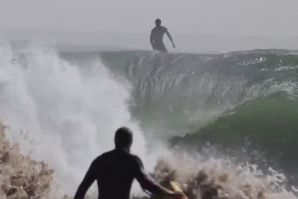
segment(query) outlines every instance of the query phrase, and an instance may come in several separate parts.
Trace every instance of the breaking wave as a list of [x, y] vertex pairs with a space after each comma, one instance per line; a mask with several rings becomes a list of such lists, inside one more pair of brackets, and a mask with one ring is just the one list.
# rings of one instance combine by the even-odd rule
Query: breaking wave
[[[243, 161], [242, 157], [220, 151], [216, 148], [214, 153], [209, 150], [220, 145], [228, 149], [238, 149], [249, 141], [252, 152], [256, 148], [262, 152], [268, 152], [274, 158], [277, 153], [284, 155], [276, 159], [284, 163], [277, 166], [295, 173], [294, 148], [296, 141], [295, 133], [298, 125], [294, 122], [297, 117], [296, 105], [297, 57], [294, 53], [285, 51], [254, 51], [217, 54], [167, 54], [142, 51], [110, 52], [57, 52], [51, 48], [35, 45], [20, 53], [10, 49], [9, 45], [2, 43], [0, 50], [0, 119], [10, 125], [9, 129], [2, 128], [0, 140], [1, 170], [3, 174], [0, 180], [2, 196], [9, 198], [53, 198], [72, 197], [92, 159], [101, 153], [113, 148], [113, 133], [119, 126], [126, 125], [134, 130], [135, 142], [132, 151], [141, 156], [147, 169], [155, 180], [167, 186], [170, 180], [177, 181], [190, 199], [199, 198], [207, 199], [216, 197], [228, 199], [241, 198], [296, 198], [295, 194], [296, 189], [288, 182], [292, 175], [274, 170], [275, 165], [259, 168], [260, 162]], [[145, 197], [135, 185], [134, 197]], [[174, 148], [165, 146], [168, 139], [172, 145], [180, 147]], [[248, 151], [240, 151], [243, 156], [250, 155]], [[95, 193], [93, 188], [89, 196], [93, 198]], [[35, 141], [27, 141], [27, 137]], [[13, 144], [18, 143], [19, 148]]]

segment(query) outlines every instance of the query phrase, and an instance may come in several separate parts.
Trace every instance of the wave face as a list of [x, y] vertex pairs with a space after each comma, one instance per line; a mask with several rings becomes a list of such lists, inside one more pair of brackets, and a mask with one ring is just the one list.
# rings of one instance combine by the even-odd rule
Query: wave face
[[213, 122], [194, 132], [190, 133], [183, 137], [176, 137], [171, 139], [172, 144], [177, 145], [175, 144], [191, 147], [205, 146], [206, 143], [222, 148], [223, 147], [230, 150], [233, 149], [244, 149], [251, 152], [257, 153], [266, 158], [266, 165], [276, 166], [292, 175], [297, 175], [297, 168], [298, 162], [296, 158], [296, 152], [298, 137], [298, 127], [297, 123], [298, 117], [298, 99], [297, 97], [284, 92], [277, 92], [270, 95], [247, 101], [231, 110], [226, 112]]
[[[207, 178], [223, 189], [221, 198], [259, 198], [260, 193], [268, 194], [268, 198], [297, 198], [286, 189], [284, 176], [269, 168], [272, 173], [264, 174], [252, 163], [240, 164], [242, 157], [223, 154], [215, 147], [222, 146], [229, 150], [239, 149], [249, 142], [252, 152], [256, 149], [267, 153], [277, 161], [282, 160], [281, 168], [285, 170], [296, 164], [294, 156], [298, 125], [295, 121], [297, 117], [296, 104], [298, 55], [291, 51], [263, 50], [214, 54], [166, 54], [141, 51], [105, 52], [57, 52], [52, 49], [34, 45], [21, 52], [16, 52], [2, 44], [0, 63], [0, 118], [8, 123], [12, 128], [5, 135], [10, 139], [19, 144], [23, 153], [33, 152], [30, 158], [47, 162], [54, 171], [54, 181], [62, 187], [63, 193], [73, 194], [85, 171], [93, 158], [105, 151], [113, 148], [113, 132], [122, 125], [130, 127], [135, 133], [133, 151], [142, 157], [148, 170], [153, 169], [160, 154], [171, 157], [171, 163], [158, 163], [153, 172], [159, 182], [166, 178], [163, 173], [171, 164], [180, 176], [176, 177], [179, 182], [195, 182], [198, 172], [203, 171]], [[163, 143], [169, 140], [172, 145], [179, 145], [185, 148], [203, 146], [203, 150], [186, 152], [186, 169], [176, 164], [181, 162], [181, 154], [171, 148], [156, 148], [157, 143]], [[40, 143], [33, 146], [24, 141], [16, 132], [21, 129], [29, 130], [29, 135]], [[195, 193], [199, 194], [200, 188], [196, 187]], [[172, 157], [172, 153], [176, 153], [177, 157]], [[246, 156], [249, 152], [241, 151]], [[286, 154], [279, 157], [275, 154]], [[206, 150], [206, 143], [210, 143]], [[211, 151], [214, 145], [215, 152]]]
[[273, 93], [281, 90], [285, 90], [290, 92], [295, 91], [297, 79], [297, 71], [296, 67], [298, 60], [296, 55], [265, 52], [250, 52], [209, 55], [183, 54], [156, 54], [145, 52], [117, 52], [113, 53], [102, 53], [101, 56], [104, 63], [116, 74], [123, 76], [133, 84], [133, 103], [131, 107], [135, 115], [148, 126], [159, 126], [157, 130], [163, 129], [163, 134], [166, 133], [170, 135], [181, 135], [181, 133], [196, 130], [225, 111], [232, 109], [249, 99], [253, 99]]
[[[250, 51], [218, 54], [157, 54], [145, 52], [110, 52], [101, 54], [102, 60], [115, 74], [123, 76], [133, 84], [133, 103], [131, 107], [134, 116], [142, 121], [141, 125], [145, 129], [154, 129], [154, 136], [176, 140], [172, 143], [196, 146], [208, 143], [224, 146], [228, 148], [241, 148], [249, 142], [252, 150], [261, 150], [265, 153], [270, 154], [282, 163], [282, 168], [294, 168], [298, 166], [296, 159], [295, 147], [298, 142], [298, 123], [296, 122], [298, 118], [297, 99], [298, 56], [294, 53], [289, 51], [267, 50]], [[178, 139], [172, 136], [180, 136], [186, 133], [192, 134]]]

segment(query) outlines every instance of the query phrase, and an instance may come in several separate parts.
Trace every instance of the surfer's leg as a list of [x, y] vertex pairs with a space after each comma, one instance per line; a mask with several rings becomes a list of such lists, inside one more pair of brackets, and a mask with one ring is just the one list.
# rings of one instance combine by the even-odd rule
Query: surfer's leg
[[155, 49], [161, 52], [163, 52], [167, 53], [168, 52], [164, 44], [163, 43], [159, 43], [159, 44], [155, 46]]
[[166, 48], [161, 48], [156, 50], [158, 50], [158, 51], [167, 53], [168, 52]]
[[168, 52], [164, 44], [162, 43], [160, 46], [160, 51], [168, 53], [166, 52]]

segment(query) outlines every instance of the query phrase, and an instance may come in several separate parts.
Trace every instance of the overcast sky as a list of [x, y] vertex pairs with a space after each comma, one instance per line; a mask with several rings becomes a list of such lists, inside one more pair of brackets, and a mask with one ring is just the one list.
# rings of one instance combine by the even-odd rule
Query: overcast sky
[[141, 33], [148, 34], [154, 25], [155, 18], [161, 18], [164, 26], [168, 27], [172, 34], [187, 33], [211, 33], [219, 35], [278, 37], [286, 38], [298, 36], [298, 0], [292, 0], [203, 0], [131, 0], [68, 0], [30, 0], [26, 1], [18, 0], [0, 0], [0, 30], [24, 29], [84, 32], [96, 33], [114, 31], [112, 32]]
[[23, 1], [19, 0], [0, 0], [0, 25], [1, 29], [42, 29], [75, 31], [98, 32], [103, 31], [148, 32], [154, 24], [155, 18], [160, 17], [163, 21], [165, 26], [168, 26], [171, 31], [179, 32], [198, 33], [202, 32], [207, 33], [212, 32], [251, 35], [294, 36], [298, 34], [298, 0], [216, 0], [212, 1], [168, 0], [149, 0], [145, 1], [137, 0], [116, 0], [97, 1], [93, 0], [50, 0], [46, 1], [34, 0]]

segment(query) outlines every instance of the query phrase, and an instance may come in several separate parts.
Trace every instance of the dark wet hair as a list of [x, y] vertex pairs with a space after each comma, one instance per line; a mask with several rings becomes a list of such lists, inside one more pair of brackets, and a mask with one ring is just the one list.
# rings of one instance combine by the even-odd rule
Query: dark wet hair
[[118, 148], [125, 148], [129, 149], [130, 148], [133, 141], [133, 136], [132, 131], [128, 128], [126, 127], [122, 127], [118, 129], [117, 130], [115, 133], [115, 140], [114, 138], [115, 143], [115, 147]]
[[155, 24], [160, 26], [161, 24], [161, 20], [160, 19], [156, 19], [155, 22]]

